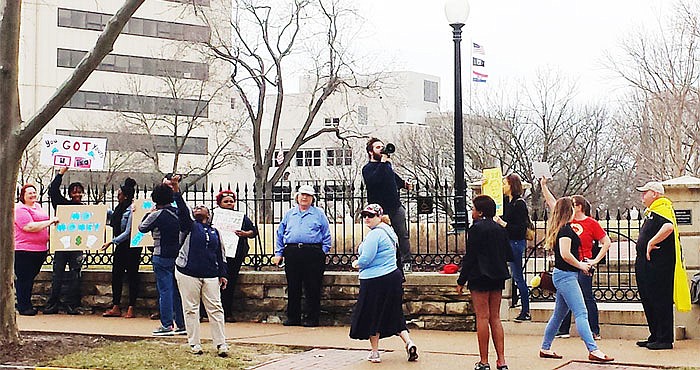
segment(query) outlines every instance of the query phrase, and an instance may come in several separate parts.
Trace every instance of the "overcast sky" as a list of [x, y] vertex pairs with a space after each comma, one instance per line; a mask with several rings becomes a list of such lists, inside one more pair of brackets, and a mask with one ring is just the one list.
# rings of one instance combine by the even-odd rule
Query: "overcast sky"
[[[671, 10], [673, 0], [470, 0], [471, 10], [463, 36], [462, 50], [464, 90], [468, 89], [470, 56], [468, 47], [470, 39], [485, 46], [489, 86], [495, 86], [501, 81], [509, 82], [530, 77], [537, 68], [550, 67], [562, 71], [564, 75], [578, 79], [582, 99], [591, 100], [600, 99], [603, 93], [614, 89], [619, 83], [614, 84], [611, 73], [603, 69], [604, 52], [616, 50], [624, 36], [641, 28], [656, 29], [659, 19]], [[453, 45], [450, 27], [444, 16], [444, 0], [355, 0], [358, 6], [367, 19], [366, 28], [367, 39], [361, 41], [362, 47], [394, 62], [393, 69], [414, 71], [436, 75], [441, 78], [443, 108], [452, 106], [453, 91]]]

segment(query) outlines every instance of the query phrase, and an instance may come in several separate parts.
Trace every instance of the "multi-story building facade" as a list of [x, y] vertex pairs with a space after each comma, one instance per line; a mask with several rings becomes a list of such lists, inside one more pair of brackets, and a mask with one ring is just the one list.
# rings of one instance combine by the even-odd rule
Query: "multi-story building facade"
[[[209, 59], [199, 46], [210, 39], [211, 30], [194, 11], [191, 0], [154, 0], [145, 2], [125, 27], [110, 53], [43, 132], [75, 136], [106, 137], [108, 153], [104, 171], [88, 173], [77, 171], [69, 171], [70, 177], [94, 182], [121, 181], [121, 174], [127, 173], [141, 182], [151, 181], [162, 173], [171, 171], [178, 152], [178, 171], [202, 175], [207, 169], [207, 158], [217, 145], [214, 123], [231, 121], [230, 91], [225, 87], [230, 68], [227, 63]], [[121, 5], [120, 1], [96, 0], [92, 1], [70, 0], [28, 0], [23, 3], [20, 66], [20, 91], [22, 114], [26, 117], [37, 111], [71, 73], [82, 58], [92, 47], [107, 22]], [[214, 11], [230, 12], [230, 3], [219, 0], [195, 0], [196, 5]], [[215, 170], [208, 176], [210, 180], [231, 169], [223, 167]]]

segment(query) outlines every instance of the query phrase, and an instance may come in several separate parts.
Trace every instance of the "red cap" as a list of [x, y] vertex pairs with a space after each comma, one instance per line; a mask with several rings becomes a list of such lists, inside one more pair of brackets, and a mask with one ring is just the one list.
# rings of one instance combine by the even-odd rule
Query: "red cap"
[[453, 274], [458, 272], [459, 268], [459, 266], [453, 263], [451, 263], [443, 266], [443, 269], [438, 273], [443, 274]]

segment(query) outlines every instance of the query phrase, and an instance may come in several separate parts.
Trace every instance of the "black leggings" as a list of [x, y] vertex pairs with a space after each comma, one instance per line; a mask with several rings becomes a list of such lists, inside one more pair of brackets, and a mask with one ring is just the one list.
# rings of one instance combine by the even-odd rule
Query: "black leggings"
[[17, 307], [19, 311], [25, 311], [33, 308], [31, 301], [32, 290], [35, 278], [39, 272], [47, 256], [47, 251], [36, 252], [32, 251], [15, 251], [15, 258], [14, 265], [16, 278], [15, 283], [17, 299]]
[[140, 263], [142, 248], [130, 248], [128, 243], [118, 245], [115, 249], [113, 256], [112, 281], [113, 304], [119, 306], [121, 301], [123, 280], [125, 273], [129, 286], [129, 306], [135, 306], [139, 288], [139, 279], [138, 272]]

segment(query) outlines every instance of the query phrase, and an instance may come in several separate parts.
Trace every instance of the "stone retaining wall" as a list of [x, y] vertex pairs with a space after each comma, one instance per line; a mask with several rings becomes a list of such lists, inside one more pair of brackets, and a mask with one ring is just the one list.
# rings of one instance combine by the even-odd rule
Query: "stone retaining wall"
[[[404, 288], [404, 312], [415, 325], [426, 329], [475, 331], [475, 317], [468, 293], [460, 296], [455, 293], [457, 275], [443, 275], [436, 273], [414, 273], [408, 275]], [[283, 272], [279, 271], [266, 272], [242, 271], [240, 276], [234, 305], [237, 320], [277, 323], [285, 320], [286, 298], [286, 280]], [[326, 272], [323, 285], [321, 325], [344, 325], [349, 323], [351, 311], [359, 292], [357, 273], [351, 272]], [[112, 306], [111, 273], [106, 271], [84, 271], [81, 288], [82, 292], [82, 307], [86, 313], [101, 313]], [[141, 286], [140, 297], [137, 302], [137, 313], [142, 316], [157, 311], [157, 295], [154, 276], [152, 272], [141, 272]], [[51, 286], [51, 271], [42, 271], [38, 276], [35, 283], [33, 301], [36, 306], [43, 306], [48, 298]], [[122, 308], [126, 305], [128, 288], [125, 283], [122, 298]]]

